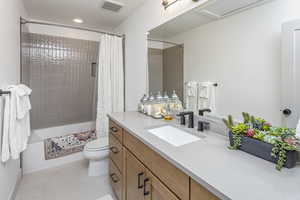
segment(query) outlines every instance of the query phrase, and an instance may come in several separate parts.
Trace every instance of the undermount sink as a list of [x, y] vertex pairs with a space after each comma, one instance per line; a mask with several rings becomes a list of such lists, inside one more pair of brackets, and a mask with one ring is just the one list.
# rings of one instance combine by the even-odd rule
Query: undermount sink
[[199, 140], [202, 139], [198, 137], [193, 135], [190, 133], [175, 127], [170, 125], [165, 125], [167, 126], [164, 126], [156, 128], [148, 129], [148, 132], [154, 135], [168, 143], [176, 147], [177, 147], [194, 142]]

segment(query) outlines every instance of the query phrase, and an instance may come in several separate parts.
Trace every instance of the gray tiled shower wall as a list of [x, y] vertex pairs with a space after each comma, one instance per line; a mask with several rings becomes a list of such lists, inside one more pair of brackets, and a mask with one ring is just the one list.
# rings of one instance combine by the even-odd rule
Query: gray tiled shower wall
[[30, 33], [23, 33], [22, 38], [22, 82], [28, 85], [32, 88], [31, 103], [32, 103], [31, 122], [32, 128], [36, 129], [59, 126], [69, 124], [91, 121], [95, 120], [96, 113], [97, 77], [92, 76], [92, 63], [98, 63], [99, 42], [84, 40]]

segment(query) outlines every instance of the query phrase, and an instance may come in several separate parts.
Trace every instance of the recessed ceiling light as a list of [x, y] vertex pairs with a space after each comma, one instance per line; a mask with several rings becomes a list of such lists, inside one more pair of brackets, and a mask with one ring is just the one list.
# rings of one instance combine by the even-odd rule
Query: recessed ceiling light
[[83, 23], [83, 20], [79, 18], [75, 18], [74, 20], [73, 18], [73, 22], [78, 23]]

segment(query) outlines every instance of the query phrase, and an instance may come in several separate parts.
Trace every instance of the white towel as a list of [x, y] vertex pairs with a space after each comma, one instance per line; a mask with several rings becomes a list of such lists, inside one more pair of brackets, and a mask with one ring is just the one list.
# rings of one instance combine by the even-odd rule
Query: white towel
[[5, 96], [4, 120], [3, 128], [4, 126], [3, 136], [4, 140], [2, 142], [2, 161], [5, 162], [10, 158], [14, 159], [18, 159], [21, 153], [27, 148], [28, 138], [30, 135], [30, 119], [29, 112], [31, 108], [29, 97], [31, 93], [31, 89], [24, 85], [20, 85], [16, 86], [11, 86], [7, 88], [12, 94]]
[[[3, 124], [3, 129], [2, 142], [1, 157], [1, 161], [4, 162], [8, 161], [10, 158], [10, 150], [9, 135], [9, 131], [10, 113], [10, 95], [5, 95], [4, 100], [4, 107]], [[9, 91], [9, 88], [6, 88], [4, 89]]]
[[296, 137], [299, 138], [300, 138], [300, 119], [299, 119], [296, 129]]
[[208, 108], [209, 109], [214, 113], [216, 112], [216, 88], [213, 83], [209, 82], [200, 82], [199, 84], [198, 101], [198, 110], [200, 109], [204, 109]]
[[209, 97], [209, 85], [207, 84], [203, 85], [205, 84], [200, 84], [199, 87], [199, 98], [201, 98], [208, 99]]
[[185, 104], [185, 109], [191, 111], [196, 111], [197, 109], [197, 93], [198, 83], [195, 81], [190, 81], [185, 83], [185, 98], [184, 96]]
[[192, 97], [196, 97], [197, 93], [197, 89], [198, 83], [195, 81], [191, 81], [187, 82], [187, 89], [186, 87], [187, 91], [187, 96]]

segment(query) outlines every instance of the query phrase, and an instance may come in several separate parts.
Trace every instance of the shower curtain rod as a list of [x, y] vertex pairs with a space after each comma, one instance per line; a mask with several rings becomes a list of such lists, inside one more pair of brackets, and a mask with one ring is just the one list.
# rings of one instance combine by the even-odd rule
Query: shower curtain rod
[[124, 33], [123, 35], [110, 32], [98, 30], [92, 29], [81, 27], [68, 25], [53, 23], [38, 21], [31, 20], [27, 20], [21, 17], [20, 20], [21, 20], [21, 24], [28, 24], [26, 23], [34, 24], [47, 25], [60, 27], [67, 28], [76, 29], [80, 30], [93, 32], [98, 33], [110, 35], [119, 37], [123, 38], [125, 37]]
[[149, 41], [160, 42], [170, 44], [178, 46], [183, 44], [179, 44], [172, 42], [161, 40], [148, 38], [147, 40]]

